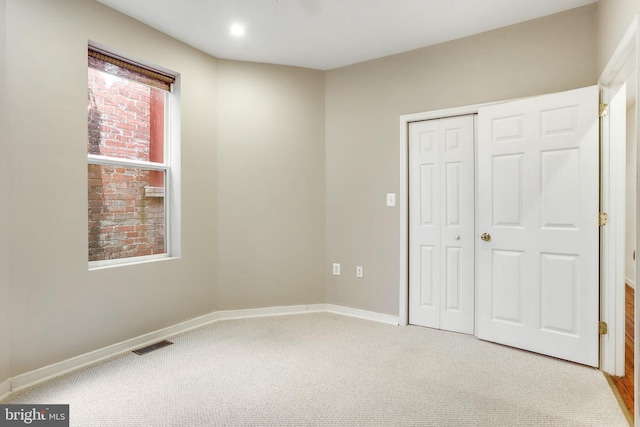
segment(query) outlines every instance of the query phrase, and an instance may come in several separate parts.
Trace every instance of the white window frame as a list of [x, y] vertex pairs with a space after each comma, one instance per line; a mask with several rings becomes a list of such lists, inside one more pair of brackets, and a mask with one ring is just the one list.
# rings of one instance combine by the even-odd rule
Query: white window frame
[[165, 91], [165, 99], [164, 158], [162, 163], [136, 160], [91, 154], [87, 154], [88, 165], [104, 165], [160, 171], [164, 171], [165, 187], [164, 205], [165, 215], [165, 252], [161, 254], [121, 258], [88, 262], [89, 270], [96, 270], [120, 266], [131, 265], [181, 258], [180, 176], [180, 75], [168, 69], [125, 55], [121, 55], [108, 48], [96, 43], [89, 43], [89, 46], [108, 51], [139, 64], [174, 75], [175, 79], [171, 91]]

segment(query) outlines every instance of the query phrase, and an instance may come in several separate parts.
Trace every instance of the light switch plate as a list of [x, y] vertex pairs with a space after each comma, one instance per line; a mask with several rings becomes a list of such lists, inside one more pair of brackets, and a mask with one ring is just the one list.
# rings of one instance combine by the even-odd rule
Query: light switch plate
[[333, 275], [339, 276], [340, 274], [340, 264], [338, 263], [333, 263], [332, 269]]
[[391, 207], [392, 206], [396, 206], [396, 194], [394, 193], [387, 193], [386, 198], [386, 205]]

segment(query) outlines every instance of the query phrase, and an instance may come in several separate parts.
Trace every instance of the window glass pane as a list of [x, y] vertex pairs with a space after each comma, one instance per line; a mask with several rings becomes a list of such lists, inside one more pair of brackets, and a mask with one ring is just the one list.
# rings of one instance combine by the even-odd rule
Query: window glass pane
[[88, 173], [89, 261], [95, 261], [116, 259], [166, 253], [165, 230], [165, 201], [164, 192], [165, 172], [136, 168], [89, 164]]
[[89, 134], [87, 152], [90, 154], [141, 161], [164, 162], [165, 91], [88, 67], [88, 128]]

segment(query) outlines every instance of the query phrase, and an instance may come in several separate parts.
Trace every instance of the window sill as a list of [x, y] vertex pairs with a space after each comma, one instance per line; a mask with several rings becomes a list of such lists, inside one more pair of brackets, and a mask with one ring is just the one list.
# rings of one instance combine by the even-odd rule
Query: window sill
[[99, 261], [90, 261], [88, 267], [89, 271], [94, 271], [118, 267], [122, 267], [143, 264], [153, 263], [163, 261], [179, 259], [181, 257], [170, 256], [167, 254], [160, 254], [158, 255], [153, 255], [119, 259]]

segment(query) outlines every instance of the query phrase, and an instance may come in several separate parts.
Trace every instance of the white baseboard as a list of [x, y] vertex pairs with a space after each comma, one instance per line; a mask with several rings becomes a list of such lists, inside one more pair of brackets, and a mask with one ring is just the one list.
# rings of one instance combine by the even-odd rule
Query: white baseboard
[[253, 309], [237, 310], [219, 311], [215, 313], [217, 316], [218, 320], [227, 320], [260, 317], [264, 317], [286, 315], [310, 313], [314, 313], [326, 311], [325, 304], [315, 304], [311, 305], [288, 306], [276, 307], [272, 307]]
[[164, 339], [222, 320], [226, 320], [311, 313], [327, 312], [379, 322], [395, 325], [399, 323], [398, 317], [379, 313], [330, 304], [315, 304], [309, 305], [273, 307], [253, 309], [221, 311], [215, 312], [153, 332], [118, 343], [16, 376], [0, 384], [0, 400], [13, 391], [17, 391], [46, 380], [69, 372], [111, 357], [134, 350]]
[[330, 304], [325, 304], [325, 311], [352, 317], [394, 325], [399, 325], [399, 317], [375, 312], [341, 306]]
[[12, 380], [8, 379], [0, 383], [0, 402], [11, 394], [11, 381]]
[[636, 288], [635, 281], [628, 279], [630, 278], [625, 278], [625, 282], [629, 285], [634, 289]]

